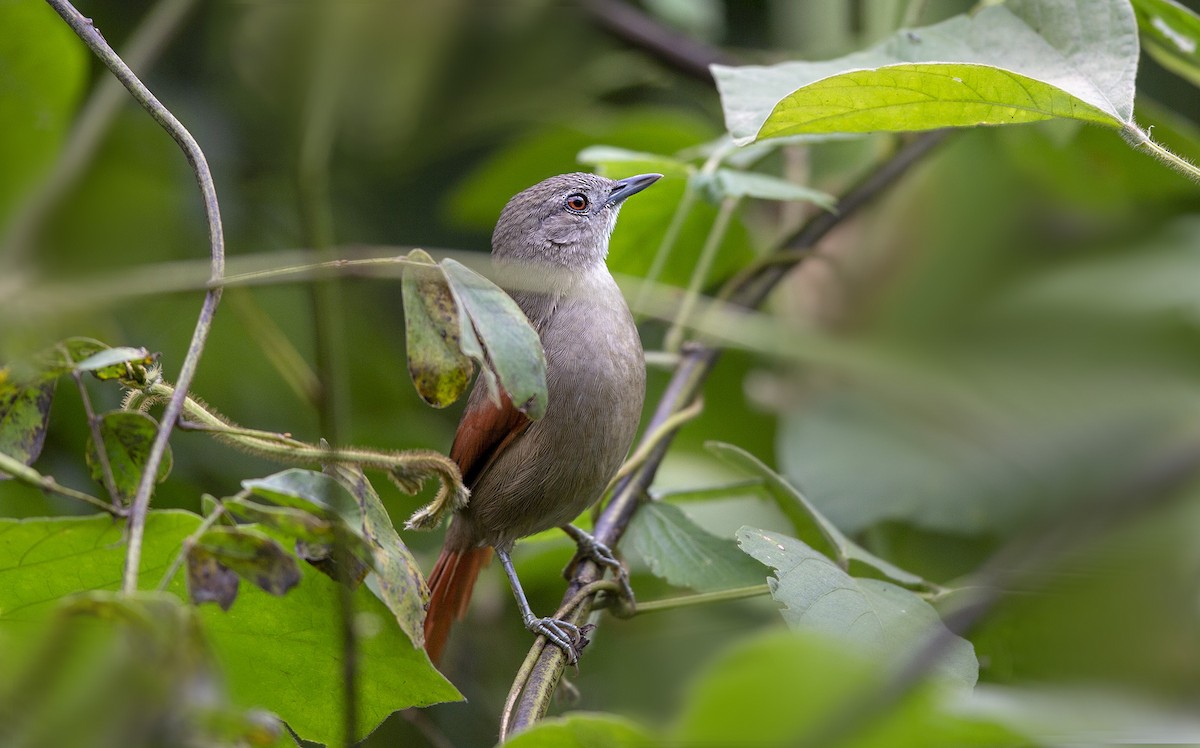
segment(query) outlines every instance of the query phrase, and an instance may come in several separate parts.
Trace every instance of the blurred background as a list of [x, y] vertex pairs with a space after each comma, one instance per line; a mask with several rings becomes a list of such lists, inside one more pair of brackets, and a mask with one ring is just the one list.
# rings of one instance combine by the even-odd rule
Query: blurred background
[[[841, 528], [884, 557], [942, 584], [964, 579], [1009, 543], [1054, 528], [1075, 528], [1045, 568], [1027, 576], [973, 632], [984, 685], [1092, 686], [1171, 710], [1200, 698], [1200, 482], [1200, 189], [1100, 129], [1055, 123], [958, 132], [871, 207], [843, 225], [773, 295], [762, 311], [770, 333], [724, 354], [705, 389], [705, 413], [682, 431], [658, 476], [657, 492], [719, 485], [735, 478], [702, 448], [708, 439], [736, 444], [783, 473]], [[299, 248], [327, 257], [425, 248], [485, 253], [498, 211], [512, 194], [551, 174], [591, 169], [576, 158], [588, 146], [607, 145], [699, 162], [725, 129], [712, 82], [617, 30], [622, 9], [637, 8], [649, 24], [742, 62], [829, 58], [863, 48], [908, 25], [926, 25], [971, 8], [971, 2], [733, 0], [345, 2], [79, 2], [118, 52], [133, 41], [162, 51], [134, 68], [205, 148], [221, 201], [231, 268], [293, 264]], [[207, 271], [207, 231], [193, 176], [174, 144], [133, 102], [122, 97], [89, 152], [65, 149], [82, 106], [108, 75], [49, 10], [30, 0], [7, 2], [46, 19], [44, 46], [26, 51], [4, 37], [11, 59], [44, 54], [42, 91], [0, 91], [0, 191], [0, 295], [11, 295], [0, 328], [0, 354], [6, 360], [74, 334], [160, 351], [169, 378], [186, 352]], [[387, 449], [448, 449], [460, 407], [434, 411], [416, 398], [405, 367], [400, 286], [395, 275], [230, 290], [219, 313], [192, 390], [240, 425]], [[658, 721], [673, 712], [708, 653], [779, 621], [773, 602], [761, 598], [618, 621], [607, 619], [578, 677], [579, 707]], [[429, 720], [456, 745], [489, 744], [509, 682], [529, 646], [498, 568], [482, 578], [470, 616], [454, 637], [444, 669], [470, 701], [430, 709]], [[197, 509], [201, 492], [224, 495], [277, 467], [217, 444], [201, 433], [175, 434], [173, 475], [156, 493], [156, 505]], [[755, 168], [838, 194], [892, 150], [895, 136], [872, 136], [775, 149]], [[686, 189], [681, 171], [626, 205], [613, 240], [610, 264], [633, 300]], [[1200, 159], [1200, 100], [1193, 86], [1144, 57], [1138, 74], [1137, 121], [1178, 153]], [[779, 245], [816, 209], [801, 204], [749, 202], [737, 214], [703, 286], [710, 288]], [[87, 427], [79, 399], [61, 387], [39, 471], [70, 485], [91, 485], [81, 458]], [[742, 525], [781, 529], [788, 523], [761, 495], [733, 490], [680, 504], [702, 526], [726, 538]], [[516, 558], [535, 611], [556, 607], [571, 546], [564, 538], [526, 542]], [[688, 216], [659, 282], [684, 286], [718, 210], [702, 198]], [[0, 517], [64, 515], [80, 508], [9, 481], [0, 483]], [[659, 349], [677, 296], [664, 291], [639, 308], [647, 351]], [[640, 599], [674, 594], [631, 555]], [[396, 716], [368, 744], [429, 738]], [[398, 523], [426, 500], [379, 486]], [[439, 537], [403, 533], [428, 569]], [[652, 367], [648, 407], [656, 402], [671, 370]], [[95, 387], [98, 410], [118, 407], [117, 388]]]

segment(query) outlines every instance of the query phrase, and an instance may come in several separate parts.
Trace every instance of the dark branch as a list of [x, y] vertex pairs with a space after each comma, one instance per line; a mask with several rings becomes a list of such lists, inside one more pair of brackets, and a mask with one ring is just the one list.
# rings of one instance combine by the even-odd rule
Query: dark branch
[[619, 0], [585, 0], [581, 6], [604, 29], [631, 45], [647, 50], [664, 62], [681, 72], [707, 82], [712, 80], [708, 67], [713, 64], [732, 64], [734, 60], [723, 51], [663, 26], [640, 10]]

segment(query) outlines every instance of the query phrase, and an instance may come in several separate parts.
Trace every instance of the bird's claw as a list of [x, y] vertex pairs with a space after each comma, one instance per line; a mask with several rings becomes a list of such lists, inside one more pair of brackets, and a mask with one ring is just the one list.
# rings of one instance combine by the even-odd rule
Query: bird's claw
[[582, 648], [586, 645], [587, 639], [583, 637], [579, 627], [569, 622], [553, 618], [535, 618], [526, 623], [527, 629], [537, 635], [544, 636], [548, 641], [561, 649], [567, 657], [568, 664], [576, 665]]
[[577, 544], [577, 551], [572, 560], [564, 570], [564, 575], [568, 580], [572, 578], [575, 569], [582, 560], [589, 559], [601, 566], [613, 570], [614, 581], [620, 586], [619, 596], [622, 600], [621, 609], [634, 610], [636, 606], [636, 599], [629, 578], [628, 570], [607, 545], [597, 540], [589, 534], [577, 528], [571, 528], [575, 531], [570, 533]]

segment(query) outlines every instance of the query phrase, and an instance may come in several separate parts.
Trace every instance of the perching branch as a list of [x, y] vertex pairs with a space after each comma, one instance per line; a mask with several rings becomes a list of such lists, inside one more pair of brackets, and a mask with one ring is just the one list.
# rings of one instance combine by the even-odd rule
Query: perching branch
[[168, 402], [155, 439], [147, 456], [144, 470], [130, 509], [128, 547], [123, 578], [123, 591], [129, 595], [137, 590], [138, 575], [146, 518], [158, 468], [163, 458], [173, 426], [181, 413], [185, 397], [198, 365], [222, 292], [219, 283], [224, 273], [224, 238], [215, 186], [204, 154], [192, 135], [166, 107], [162, 105], [108, 44], [92, 22], [81, 14], [66, 0], [46, 0], [50, 5], [146, 110], [171, 136], [183, 151], [193, 169], [203, 197], [210, 238], [211, 284], [206, 294], [193, 336], [177, 377], [178, 388]]
[[[840, 199], [838, 213], [823, 212], [811, 219], [780, 251], [785, 260], [758, 264], [753, 271], [737, 276], [726, 285], [720, 296], [733, 305], [751, 308], [758, 306], [787, 273], [809, 255], [809, 251], [833, 229], [893, 184], [944, 139], [946, 133], [938, 131], [921, 135], [908, 143]], [[616, 547], [650, 486], [675, 433], [671, 431], [657, 442], [642, 465], [631, 473], [617, 488], [611, 500], [596, 522], [593, 537], [612, 548]], [[698, 398], [709, 373], [719, 357], [720, 350], [711, 344], [693, 342], [685, 345], [674, 374], [645, 430], [645, 434], [660, 435], [661, 427]], [[566, 663], [564, 653], [556, 647], [543, 648], [530, 669], [511, 721], [504, 726], [514, 733], [531, 726], [545, 714]], [[589, 560], [577, 565], [563, 600], [571, 601], [580, 590], [602, 578], [605, 571]], [[570, 622], [581, 626], [593, 609], [594, 595], [586, 595], [565, 618]]]

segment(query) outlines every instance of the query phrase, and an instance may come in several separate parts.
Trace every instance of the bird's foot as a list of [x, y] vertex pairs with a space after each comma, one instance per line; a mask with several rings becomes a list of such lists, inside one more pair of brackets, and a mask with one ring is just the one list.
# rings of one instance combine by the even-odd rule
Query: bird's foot
[[579, 627], [569, 622], [554, 618], [532, 618], [525, 622], [527, 629], [537, 635], [544, 636], [548, 641], [561, 649], [566, 656], [568, 664], [577, 665], [579, 655], [588, 642], [581, 632]]
[[609, 547], [588, 533], [570, 524], [561, 527], [577, 544], [576, 554], [564, 570], [564, 578], [571, 579], [578, 564], [584, 560], [590, 560], [602, 567], [612, 569], [614, 580], [620, 587], [619, 595], [620, 601], [618, 609], [631, 612], [636, 609], [636, 599], [630, 583], [628, 569], [615, 555]]

